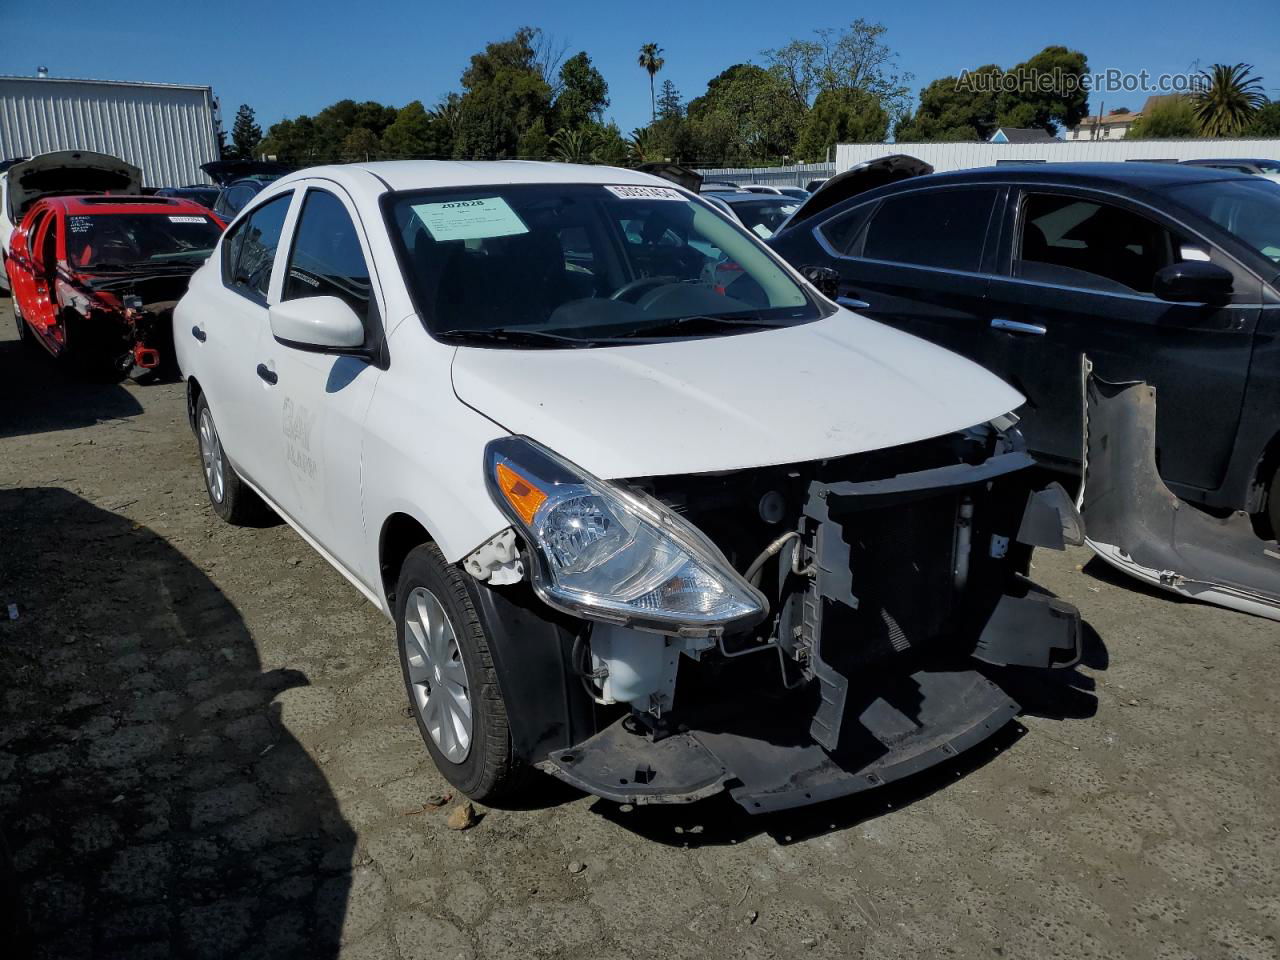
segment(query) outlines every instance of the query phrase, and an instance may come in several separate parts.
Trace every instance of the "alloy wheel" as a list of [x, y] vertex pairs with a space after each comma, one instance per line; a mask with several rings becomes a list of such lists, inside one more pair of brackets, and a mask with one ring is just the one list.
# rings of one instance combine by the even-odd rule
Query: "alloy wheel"
[[225, 468], [220, 441], [209, 410], [206, 406], [201, 412], [198, 428], [199, 443], [203, 469], [209, 494], [215, 503], [222, 503], [225, 496]]
[[421, 720], [436, 746], [446, 759], [455, 764], [463, 762], [470, 752], [473, 729], [472, 705], [466, 668], [463, 662], [456, 632], [443, 606], [433, 592], [423, 587], [415, 587], [407, 599], [402, 642], [409, 676], [410, 695]]

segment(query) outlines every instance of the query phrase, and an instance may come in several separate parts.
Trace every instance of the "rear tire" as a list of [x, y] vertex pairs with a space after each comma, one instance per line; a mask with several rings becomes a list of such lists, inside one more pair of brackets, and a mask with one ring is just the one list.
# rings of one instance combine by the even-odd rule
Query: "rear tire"
[[514, 755], [505, 701], [502, 696], [484, 628], [476, 612], [461, 571], [446, 562], [436, 545], [428, 543], [411, 550], [402, 566], [395, 593], [395, 618], [402, 671], [411, 709], [427, 749], [440, 772], [459, 791], [474, 800], [489, 803], [509, 795], [522, 783], [525, 771]]
[[238, 475], [226, 457], [208, 403], [202, 393], [196, 406], [196, 434], [207, 495], [214, 512], [223, 520], [234, 525], [258, 525], [268, 513], [268, 509], [261, 499]]

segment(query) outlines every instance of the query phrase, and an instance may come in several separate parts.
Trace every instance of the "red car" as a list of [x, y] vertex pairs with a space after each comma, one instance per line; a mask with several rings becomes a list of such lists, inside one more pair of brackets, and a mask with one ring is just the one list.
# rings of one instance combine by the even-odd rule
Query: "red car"
[[89, 195], [81, 196], [47, 196], [32, 204], [12, 236], [6, 262], [19, 334], [29, 337], [57, 358], [73, 358], [84, 367], [135, 375], [158, 366], [171, 355], [171, 315], [191, 276], [210, 254], [226, 224], [210, 210], [190, 200], [147, 196]]

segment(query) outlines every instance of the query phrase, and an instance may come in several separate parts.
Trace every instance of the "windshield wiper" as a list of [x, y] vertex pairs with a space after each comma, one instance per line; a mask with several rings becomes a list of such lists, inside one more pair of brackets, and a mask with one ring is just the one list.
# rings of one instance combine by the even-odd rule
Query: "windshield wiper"
[[587, 347], [610, 341], [614, 338], [586, 338], [569, 336], [530, 329], [502, 327], [481, 329], [458, 329], [439, 331], [438, 336], [481, 342], [485, 342], [548, 346]]
[[753, 328], [762, 329], [776, 329], [791, 325], [785, 322], [765, 320], [754, 317], [740, 317], [709, 315], [689, 315], [664, 320], [638, 328], [619, 337], [638, 338], [677, 332], [687, 326], [706, 325], [714, 327]]

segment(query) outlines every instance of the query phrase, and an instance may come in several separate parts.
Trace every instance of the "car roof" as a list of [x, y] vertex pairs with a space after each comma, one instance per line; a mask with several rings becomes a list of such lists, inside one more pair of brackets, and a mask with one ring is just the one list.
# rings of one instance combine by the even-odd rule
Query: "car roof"
[[1191, 165], [1206, 165], [1226, 163], [1247, 164], [1262, 164], [1260, 163], [1273, 164], [1278, 161], [1264, 158], [1220, 157], [1213, 158], [1204, 158], [1180, 161], [1182, 164]]
[[137, 214], [166, 214], [187, 213], [205, 215], [209, 212], [207, 208], [192, 200], [181, 197], [136, 196], [97, 194], [93, 195], [79, 195], [57, 196], [42, 198], [39, 202], [44, 205], [60, 208], [68, 215]]
[[498, 185], [565, 183], [608, 184], [638, 184], [675, 188], [670, 181], [642, 172], [607, 166], [512, 160], [506, 161], [458, 161], [404, 160], [338, 165], [304, 169], [276, 181], [272, 186], [289, 184], [297, 180], [319, 177], [347, 183], [361, 173], [372, 174], [393, 192], [444, 187], [466, 187]]
[[1239, 178], [1250, 179], [1248, 175], [1219, 169], [1174, 163], [1152, 162], [1065, 162], [1010, 164], [930, 174], [924, 177], [898, 181], [890, 186], [899, 188], [929, 185], [993, 182], [1026, 182], [1115, 188], [1150, 189], [1186, 184]]

